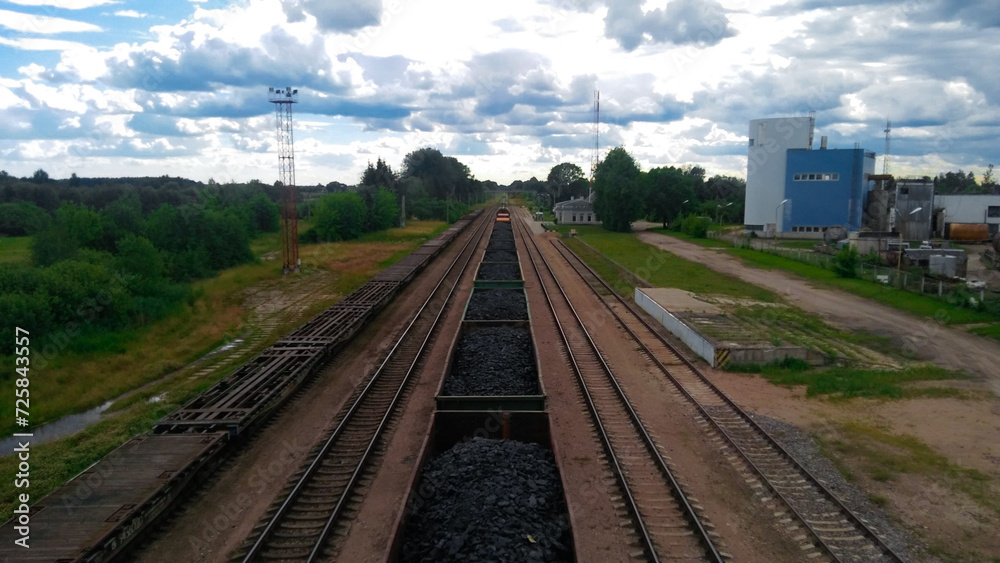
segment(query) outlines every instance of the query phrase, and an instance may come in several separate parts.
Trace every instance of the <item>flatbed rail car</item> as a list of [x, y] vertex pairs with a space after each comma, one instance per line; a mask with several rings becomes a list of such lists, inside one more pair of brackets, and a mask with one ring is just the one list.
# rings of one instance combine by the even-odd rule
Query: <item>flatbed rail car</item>
[[16, 518], [0, 527], [0, 561], [37, 562], [103, 562], [121, 556], [132, 540], [164, 516], [169, 507], [186, 493], [190, 486], [213, 470], [228, 439], [225, 433], [202, 435], [141, 435], [127, 442], [84, 471], [31, 506], [28, 550], [13, 543], [20, 537]]
[[380, 311], [399, 290], [403, 287], [480, 214], [476, 211], [465, 216], [440, 234], [380, 273], [336, 304], [314, 317], [229, 375], [154, 425], [154, 433], [212, 432], [225, 430], [235, 437], [262, 420], [289, 397], [326, 357], [345, 344], [363, 327], [369, 318]]

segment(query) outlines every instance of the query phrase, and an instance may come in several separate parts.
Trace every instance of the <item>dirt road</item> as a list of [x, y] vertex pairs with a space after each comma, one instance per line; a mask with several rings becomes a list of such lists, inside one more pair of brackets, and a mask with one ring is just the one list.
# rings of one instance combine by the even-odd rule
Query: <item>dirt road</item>
[[[861, 331], [890, 337], [895, 344], [910, 351], [919, 358], [950, 369], [961, 369], [974, 376], [986, 380], [995, 394], [1000, 395], [1000, 342], [951, 328], [937, 320], [921, 318], [842, 291], [815, 287], [808, 281], [782, 271], [760, 269], [748, 266], [738, 259], [719, 249], [707, 248], [658, 233], [639, 231], [639, 240], [663, 249], [683, 258], [703, 264], [716, 271], [734, 276], [777, 293], [789, 302], [802, 309], [817, 314], [833, 325], [844, 330]], [[942, 307], [938, 318], [946, 318], [948, 310]]]

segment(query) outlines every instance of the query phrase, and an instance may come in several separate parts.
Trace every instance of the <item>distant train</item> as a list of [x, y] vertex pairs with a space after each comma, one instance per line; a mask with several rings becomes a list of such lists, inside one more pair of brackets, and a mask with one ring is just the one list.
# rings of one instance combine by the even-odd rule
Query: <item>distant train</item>
[[496, 217], [496, 222], [503, 222], [510, 223], [510, 214], [509, 210], [505, 207], [501, 207], [498, 211]]

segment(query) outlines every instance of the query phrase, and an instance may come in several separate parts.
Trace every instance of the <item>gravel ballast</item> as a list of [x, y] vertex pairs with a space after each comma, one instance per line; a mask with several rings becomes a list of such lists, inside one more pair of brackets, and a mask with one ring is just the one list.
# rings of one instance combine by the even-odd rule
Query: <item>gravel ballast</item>
[[502, 281], [515, 281], [521, 279], [519, 268], [517, 263], [484, 263], [481, 265], [477, 280]]
[[525, 329], [506, 326], [473, 329], [459, 337], [451, 370], [443, 385], [442, 394], [448, 396], [486, 396], [537, 395], [539, 391], [538, 376], [530, 333]]
[[528, 320], [528, 311], [524, 291], [519, 289], [475, 289], [469, 301], [465, 317], [466, 320]]
[[518, 262], [518, 258], [515, 252], [504, 250], [487, 250], [484, 255], [483, 262]]
[[405, 562], [515, 562], [568, 561], [572, 560], [570, 528], [560, 481], [552, 452], [536, 444], [507, 440], [476, 438], [458, 444], [426, 463], [418, 490], [420, 495], [411, 503], [400, 559]]
[[[747, 413], [801, 464], [830, 490], [852, 511], [880, 533], [884, 542], [895, 551], [906, 557], [920, 551], [907, 533], [893, 524], [886, 516], [883, 510], [872, 503], [864, 492], [845, 480], [843, 476], [829, 459], [821, 453], [813, 438], [794, 425], [756, 413]], [[728, 412], [727, 410], [718, 411], [716, 407], [707, 407], [709, 414], [720, 414]]]

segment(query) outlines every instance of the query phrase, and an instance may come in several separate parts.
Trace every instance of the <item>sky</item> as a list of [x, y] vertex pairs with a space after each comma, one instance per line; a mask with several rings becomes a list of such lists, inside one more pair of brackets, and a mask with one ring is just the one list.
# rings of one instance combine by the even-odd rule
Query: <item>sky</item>
[[589, 173], [595, 145], [594, 96], [600, 91], [599, 152], [622, 145], [642, 166], [700, 165], [713, 174], [746, 176], [749, 119], [816, 114], [816, 140], [827, 134], [830, 148], [863, 147], [878, 154], [881, 173], [887, 119], [892, 121], [889, 167], [896, 176], [931, 175], [960, 168], [981, 175], [989, 163], [1000, 164], [1000, 11], [995, 0], [649, 0], [561, 0], [481, 2], [462, 0], [289, 0], [132, 2], [117, 0], [0, 0], [0, 169], [25, 177], [42, 167], [52, 177], [182, 176], [201, 181], [275, 181], [278, 176], [274, 105], [267, 102], [268, 87], [294, 87], [300, 92], [293, 114], [297, 184], [357, 183], [367, 164], [381, 157], [398, 172], [407, 153], [429, 145], [467, 164], [476, 178], [502, 183], [546, 176], [553, 165], [571, 161]]

